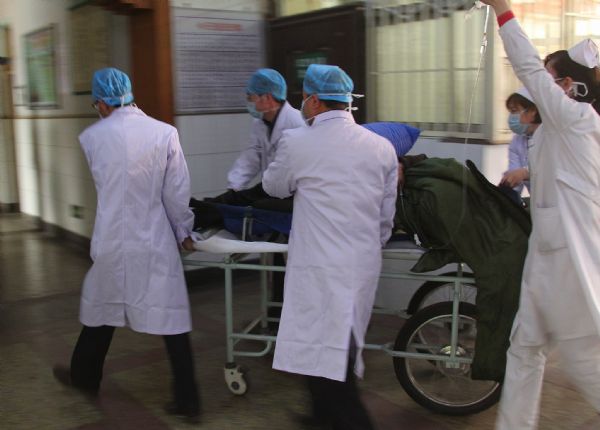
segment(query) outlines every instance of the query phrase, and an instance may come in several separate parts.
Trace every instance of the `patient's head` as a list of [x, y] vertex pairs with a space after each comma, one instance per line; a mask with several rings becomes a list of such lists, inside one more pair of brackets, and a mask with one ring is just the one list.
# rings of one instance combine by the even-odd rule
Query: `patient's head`
[[405, 177], [406, 171], [422, 161], [428, 158], [425, 154], [419, 154], [417, 155], [406, 155], [398, 158], [399, 163], [398, 166], [398, 187], [403, 189], [405, 182]]

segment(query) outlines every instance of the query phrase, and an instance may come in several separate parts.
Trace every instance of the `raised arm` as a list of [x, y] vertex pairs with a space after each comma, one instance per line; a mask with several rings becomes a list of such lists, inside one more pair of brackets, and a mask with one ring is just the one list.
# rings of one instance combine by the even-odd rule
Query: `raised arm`
[[500, 35], [504, 43], [505, 50], [517, 77], [521, 80], [532, 96], [546, 127], [552, 127], [558, 131], [566, 127], [580, 117], [580, 111], [577, 107], [578, 103], [565, 94], [564, 90], [556, 84], [553, 77], [545, 68], [535, 48], [515, 18], [506, 0], [481, 0], [493, 7], [496, 13], [500, 27]]
[[241, 153], [234, 163], [228, 174], [228, 188], [238, 191], [244, 188], [254, 179], [261, 169], [262, 145], [258, 138], [256, 131], [256, 125], [254, 123], [247, 147]]

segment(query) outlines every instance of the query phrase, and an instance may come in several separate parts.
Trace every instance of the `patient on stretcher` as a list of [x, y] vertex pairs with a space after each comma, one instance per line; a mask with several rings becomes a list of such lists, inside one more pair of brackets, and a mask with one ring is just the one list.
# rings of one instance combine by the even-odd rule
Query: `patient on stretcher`
[[[531, 225], [529, 214], [484, 177], [469, 160], [465, 166], [452, 159], [428, 158], [424, 156], [400, 157], [400, 176], [394, 228], [408, 233], [418, 239], [425, 252], [411, 270], [417, 272], [430, 272], [453, 262], [465, 262], [473, 271], [478, 291], [477, 298], [478, 324], [476, 352], [472, 366], [472, 378], [502, 381], [504, 375], [506, 351], [512, 322], [517, 309], [522, 271]], [[214, 198], [203, 201], [192, 200], [191, 204], [196, 214], [196, 225], [202, 227], [223, 223], [223, 216], [217, 205], [221, 203], [274, 209], [274, 213], [291, 217], [292, 200], [271, 198], [266, 195], [259, 184], [252, 189], [239, 192], [228, 192]]]
[[[206, 198], [202, 200], [191, 199], [190, 204], [195, 214], [195, 221], [194, 230], [204, 229], [214, 227], [223, 227], [227, 220], [228, 216], [236, 216], [231, 214], [231, 210], [221, 205], [238, 206], [246, 207], [251, 206], [259, 210], [265, 210], [288, 214], [292, 213], [293, 198], [280, 199], [274, 198], [265, 193], [260, 183], [252, 188], [238, 191], [229, 190], [222, 194], [213, 198]], [[420, 130], [416, 128], [400, 123], [390, 122], [375, 122], [362, 125], [367, 129], [386, 138], [393, 146], [399, 158], [404, 156], [413, 146], [420, 134]], [[279, 222], [268, 218], [267, 222], [279, 224], [275, 231], [286, 234], [286, 228], [285, 215], [281, 215]], [[287, 231], [292, 217], [287, 217]], [[269, 218], [266, 213], [262, 213], [261, 217]]]

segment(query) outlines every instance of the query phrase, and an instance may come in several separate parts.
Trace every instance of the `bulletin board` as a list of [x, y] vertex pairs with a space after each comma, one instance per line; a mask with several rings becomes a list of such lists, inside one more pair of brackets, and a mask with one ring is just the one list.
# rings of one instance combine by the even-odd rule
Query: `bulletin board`
[[177, 114], [186, 114], [245, 111], [246, 101], [245, 89], [248, 79], [259, 68], [264, 66], [264, 21], [261, 14], [257, 13], [218, 11], [187, 8], [172, 8], [173, 50], [175, 109]]
[[30, 108], [54, 108], [58, 107], [56, 62], [55, 54], [56, 50], [56, 25], [52, 25], [24, 35], [25, 56], [28, 86], [28, 104]]

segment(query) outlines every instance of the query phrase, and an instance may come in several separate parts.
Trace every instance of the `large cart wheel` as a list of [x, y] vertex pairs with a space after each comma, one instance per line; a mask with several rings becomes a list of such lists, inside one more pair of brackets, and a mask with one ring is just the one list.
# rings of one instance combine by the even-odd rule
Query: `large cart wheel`
[[[454, 288], [454, 283], [441, 281], [427, 281], [421, 285], [413, 295], [407, 307], [407, 314], [412, 315], [424, 308], [433, 304], [453, 300]], [[460, 301], [475, 304], [475, 300], [477, 293], [477, 288], [475, 284], [463, 284], [461, 292]], [[458, 276], [458, 272], [449, 272], [441, 274], [441, 276]], [[471, 276], [473, 274], [464, 274]]]
[[[486, 381], [472, 380], [470, 364], [462, 363], [452, 363], [428, 359], [394, 357], [393, 362], [397, 378], [404, 389], [417, 403], [433, 411], [450, 415], [466, 415], [482, 411], [492, 406], [499, 400], [501, 385], [494, 381]], [[408, 319], [399, 332], [394, 347], [395, 351], [404, 351], [414, 353], [425, 353], [450, 356], [452, 312], [452, 302], [443, 302], [424, 308]], [[459, 307], [457, 356], [464, 358], [473, 358], [476, 332], [475, 306], [468, 303], [461, 303]]]

